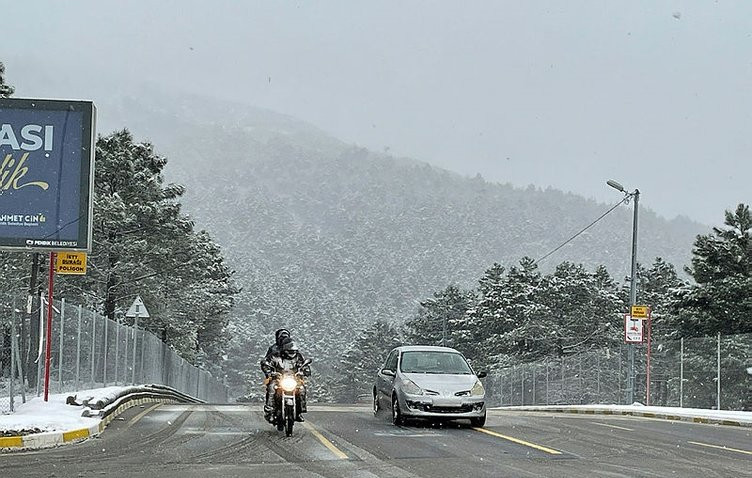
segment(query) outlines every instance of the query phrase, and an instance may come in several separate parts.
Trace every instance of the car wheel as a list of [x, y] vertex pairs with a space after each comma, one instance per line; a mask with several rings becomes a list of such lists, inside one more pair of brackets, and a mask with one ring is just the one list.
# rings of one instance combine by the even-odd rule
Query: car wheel
[[380, 417], [382, 414], [383, 410], [380, 403], [378, 396], [378, 392], [374, 389], [373, 394], [373, 399], [372, 408], [374, 416], [375, 417]]
[[395, 394], [392, 399], [392, 420], [393, 424], [399, 426], [403, 425], [405, 420], [399, 407], [399, 402]]
[[486, 421], [486, 415], [484, 412], [483, 416], [470, 419], [471, 425], [474, 427], [482, 427], [485, 425]]

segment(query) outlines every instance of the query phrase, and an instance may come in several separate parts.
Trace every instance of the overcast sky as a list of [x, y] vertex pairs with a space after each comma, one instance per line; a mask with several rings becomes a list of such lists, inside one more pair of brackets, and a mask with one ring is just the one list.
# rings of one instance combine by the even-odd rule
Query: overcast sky
[[[125, 91], [129, 85], [145, 81], [182, 91], [232, 99], [286, 113], [312, 123], [344, 141], [422, 160], [466, 174], [522, 186], [551, 186], [608, 202], [619, 200], [619, 194], [604, 184], [609, 177], [643, 192], [642, 204], [669, 218], [681, 214], [711, 225], [720, 223], [724, 209], [752, 201], [752, 2], [704, 1], [514, 1], [470, 2], [340, 1], [259, 2], [241, 1], [77, 1], [73, 2], [0, 0], [3, 30], [0, 45], [0, 60], [6, 63], [8, 81], [17, 86], [19, 96], [46, 96], [46, 92], [24, 90], [25, 75], [66, 76], [83, 85], [110, 80], [112, 91]], [[115, 81], [96, 75], [102, 69]]]

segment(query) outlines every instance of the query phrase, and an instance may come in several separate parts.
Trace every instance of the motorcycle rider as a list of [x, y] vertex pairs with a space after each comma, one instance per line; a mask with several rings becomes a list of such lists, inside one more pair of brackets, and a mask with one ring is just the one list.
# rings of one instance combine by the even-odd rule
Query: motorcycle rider
[[260, 365], [265, 377], [264, 383], [266, 387], [266, 392], [264, 410], [265, 419], [271, 423], [272, 418], [274, 403], [274, 384], [271, 375], [274, 371], [271, 365], [275, 357], [281, 357], [283, 343], [292, 340], [290, 336], [290, 331], [285, 328], [280, 328], [275, 333], [275, 342], [268, 348], [265, 356]]
[[[273, 373], [282, 371], [286, 366], [296, 371], [302, 372], [304, 376], [310, 376], [310, 367], [304, 364], [304, 359], [297, 346], [292, 340], [288, 329], [278, 329], [275, 334], [275, 344], [269, 347], [267, 354], [260, 366], [265, 375], [266, 395], [264, 410], [266, 419], [271, 423], [273, 418], [275, 395]], [[297, 412], [296, 421], [303, 423], [304, 419], [301, 414], [307, 412], [306, 390], [305, 385], [301, 385], [297, 398], [298, 402], [296, 408]]]

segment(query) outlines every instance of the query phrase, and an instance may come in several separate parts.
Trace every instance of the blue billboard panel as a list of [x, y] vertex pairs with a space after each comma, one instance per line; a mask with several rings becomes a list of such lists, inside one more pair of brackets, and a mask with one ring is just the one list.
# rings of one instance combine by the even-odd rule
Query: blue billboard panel
[[55, 250], [90, 250], [91, 243], [95, 108], [92, 102], [0, 98], [0, 249]]

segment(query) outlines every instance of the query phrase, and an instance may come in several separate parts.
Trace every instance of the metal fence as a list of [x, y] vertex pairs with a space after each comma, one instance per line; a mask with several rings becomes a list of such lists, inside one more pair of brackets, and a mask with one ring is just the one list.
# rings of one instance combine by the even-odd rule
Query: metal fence
[[[116, 385], [163, 384], [195, 397], [211, 402], [218, 403], [229, 401], [227, 387], [210, 372], [190, 364], [152, 333], [144, 329], [110, 320], [96, 313], [60, 300], [54, 302], [51, 348], [50, 393], [61, 393]], [[46, 306], [41, 308], [32, 320], [38, 321], [41, 338], [32, 342], [28, 334], [31, 324], [18, 302], [11, 307], [4, 307], [0, 319], [0, 413], [12, 412], [18, 403], [43, 393], [46, 314]], [[47, 302], [41, 297], [41, 304]]]
[[[650, 368], [650, 405], [735, 410], [752, 410], [752, 334], [684, 339], [660, 343], [653, 343]], [[569, 356], [512, 366], [491, 374], [485, 381], [489, 404], [505, 406], [573, 404], [626, 404], [628, 376], [627, 346], [612, 349], [600, 349]], [[647, 372], [646, 345], [638, 345], [636, 352], [635, 400], [647, 405]]]

